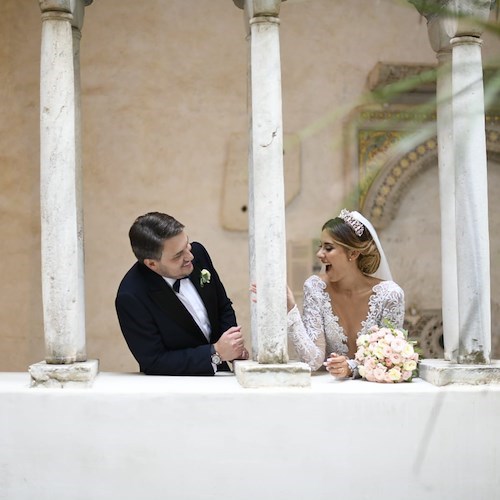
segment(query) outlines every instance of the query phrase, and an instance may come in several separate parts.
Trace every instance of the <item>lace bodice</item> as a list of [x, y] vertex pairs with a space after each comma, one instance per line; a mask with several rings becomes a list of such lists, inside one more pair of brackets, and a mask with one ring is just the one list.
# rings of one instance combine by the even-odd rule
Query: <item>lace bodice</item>
[[[312, 370], [316, 370], [321, 367], [327, 355], [333, 352], [343, 355], [348, 354], [347, 339], [337, 317], [333, 312], [330, 297], [326, 289], [326, 284], [318, 276], [314, 275], [307, 279], [304, 285], [304, 293], [303, 316], [301, 316], [296, 305], [288, 314], [288, 337], [294, 346], [299, 358], [310, 365]], [[361, 324], [361, 329], [357, 335], [365, 334], [373, 325], [381, 326], [382, 320], [387, 319], [397, 328], [402, 328], [404, 317], [404, 292], [394, 281], [382, 281], [373, 287], [373, 292], [370, 298], [367, 317]]]

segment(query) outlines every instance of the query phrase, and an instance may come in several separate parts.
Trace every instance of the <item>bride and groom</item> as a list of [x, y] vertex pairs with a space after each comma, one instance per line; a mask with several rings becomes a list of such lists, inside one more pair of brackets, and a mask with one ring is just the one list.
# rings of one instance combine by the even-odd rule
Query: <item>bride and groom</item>
[[[142, 372], [153, 375], [209, 375], [230, 369], [227, 363], [236, 359], [247, 359], [249, 354], [231, 302], [204, 246], [196, 242], [190, 243], [182, 224], [167, 214], [152, 212], [137, 218], [129, 232], [130, 242], [137, 261], [121, 281], [115, 301], [116, 309], [122, 333]], [[312, 276], [305, 281], [303, 312], [299, 312], [289, 288], [287, 296], [288, 318], [288, 335], [300, 359], [316, 370], [324, 365], [333, 376], [341, 378], [358, 376], [354, 358], [357, 337], [387, 319], [397, 328], [401, 328], [404, 317], [404, 292], [392, 279], [389, 266], [376, 232], [370, 222], [359, 213], [342, 210], [338, 216], [326, 222], [322, 227], [321, 243], [316, 255], [324, 267], [322, 274]]]

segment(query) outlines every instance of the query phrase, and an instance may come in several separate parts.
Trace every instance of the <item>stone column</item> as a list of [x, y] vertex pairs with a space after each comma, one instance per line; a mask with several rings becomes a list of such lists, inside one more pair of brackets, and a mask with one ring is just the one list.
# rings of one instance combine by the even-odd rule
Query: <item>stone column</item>
[[[248, 197], [249, 266], [249, 279], [250, 283], [256, 283], [257, 279], [256, 274], [255, 230], [254, 188], [253, 150], [252, 117], [252, 85], [251, 46], [251, 38], [250, 23], [251, 15], [249, 11], [250, 5], [243, 0], [241, 6], [244, 10], [245, 29], [247, 44], [247, 102], [248, 124], [248, 184], [249, 188]], [[258, 326], [257, 303], [250, 301], [251, 336], [252, 346], [252, 359], [257, 361], [259, 347]]]
[[438, 65], [436, 88], [438, 153], [440, 204], [441, 238], [442, 315], [443, 319], [444, 351], [444, 359], [448, 361], [457, 362], [459, 347], [459, 315], [458, 292], [457, 255], [455, 216], [456, 195], [455, 190], [455, 171], [453, 138], [452, 87], [452, 76], [451, 69], [452, 57], [450, 40], [443, 27], [443, 20], [437, 16], [429, 20], [428, 29], [430, 42], [437, 55]]
[[253, 11], [254, 18], [250, 18], [251, 44], [252, 140], [253, 175], [250, 189], [253, 202], [254, 229], [255, 275], [258, 288], [257, 317], [258, 342], [257, 359], [260, 363], [287, 363], [286, 312], [286, 263], [283, 162], [283, 136], [279, 34], [279, 9], [281, 0], [277, 0], [271, 4], [267, 1], [268, 12]]
[[252, 347], [254, 362], [236, 362], [235, 371], [241, 384], [245, 386], [288, 385], [309, 385], [309, 366], [302, 363], [288, 364], [286, 301], [286, 253], [283, 154], [283, 136], [279, 31], [279, 15], [281, 0], [233, 0], [237, 6], [245, 9], [245, 18], [249, 21], [250, 33], [249, 101], [251, 116], [249, 120], [249, 141], [251, 149], [249, 156], [249, 198], [250, 276], [256, 281], [258, 292], [258, 301], [252, 307]]
[[[427, 11], [422, 13], [426, 16], [431, 27], [439, 22], [449, 40], [451, 51], [451, 83], [452, 95], [451, 110], [446, 106], [444, 119], [451, 117], [452, 151], [446, 150], [444, 162], [454, 161], [454, 175], [442, 180], [454, 185], [455, 195], [456, 273], [457, 277], [459, 334], [457, 356], [452, 351], [450, 360], [458, 363], [444, 363], [439, 360], [426, 360], [421, 363], [420, 376], [438, 386], [453, 382], [477, 384], [500, 380], [500, 363], [490, 361], [491, 333], [489, 246], [487, 174], [483, 81], [481, 55], [481, 29], [479, 21], [488, 19], [493, 2], [489, 0], [433, 0], [423, 4]], [[447, 85], [441, 73], [438, 91]], [[439, 147], [449, 148], [449, 137], [444, 136], [445, 144]], [[418, 6], [417, 0], [409, 0]]]
[[[85, 344], [83, 245], [81, 187], [80, 99], [79, 70], [79, 48], [79, 34], [83, 17], [84, 3], [89, 5], [92, 0], [39, 0], [42, 17], [40, 104], [41, 192], [41, 228], [42, 286], [44, 329], [46, 356], [45, 361], [29, 367], [33, 386], [62, 386], [74, 383], [88, 385], [97, 372], [97, 361], [86, 361]], [[74, 43], [72, 24], [77, 32]]]
[[78, 276], [78, 287], [77, 291], [78, 297], [77, 303], [78, 311], [77, 315], [78, 319], [77, 350], [76, 361], [85, 361], [87, 358], [86, 352], [85, 331], [85, 285], [84, 262], [84, 233], [83, 210], [83, 180], [82, 161], [81, 128], [81, 89], [80, 66], [80, 49], [81, 31], [83, 26], [85, 6], [90, 5], [94, 0], [71, 0], [73, 17], [72, 23], [73, 58], [74, 72], [74, 91], [75, 113], [75, 183], [77, 218], [77, 242]]
[[490, 363], [491, 334], [490, 271], [488, 209], [487, 168], [483, 78], [481, 54], [481, 37], [482, 29], [476, 20], [487, 21], [493, 3], [489, 0], [463, 0], [451, 4], [453, 15], [447, 22], [447, 33], [451, 38], [452, 55], [453, 121], [456, 203], [457, 255], [459, 326], [459, 343], [458, 362], [469, 364], [486, 364]]
[[458, 362], [463, 363], [490, 363], [491, 339], [490, 266], [489, 242], [487, 171], [483, 80], [481, 56], [481, 39], [476, 36], [464, 36], [460, 35], [451, 40], [453, 59], [452, 67], [454, 134], [454, 143], [456, 202], [457, 248], [457, 269], [460, 279], [458, 284], [459, 320], [460, 318]]

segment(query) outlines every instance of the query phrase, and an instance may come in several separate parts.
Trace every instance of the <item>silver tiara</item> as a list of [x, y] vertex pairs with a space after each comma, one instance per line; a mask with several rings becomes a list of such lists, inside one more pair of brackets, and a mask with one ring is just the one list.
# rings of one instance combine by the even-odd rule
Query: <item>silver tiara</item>
[[351, 212], [343, 208], [338, 216], [341, 219], [350, 226], [358, 237], [361, 237], [363, 233], [365, 228], [363, 224], [351, 215]]

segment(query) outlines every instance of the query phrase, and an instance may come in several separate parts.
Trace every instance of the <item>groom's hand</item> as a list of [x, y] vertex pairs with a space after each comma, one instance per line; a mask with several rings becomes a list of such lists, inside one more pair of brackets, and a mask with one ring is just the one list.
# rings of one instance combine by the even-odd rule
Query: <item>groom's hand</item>
[[230, 328], [224, 333], [214, 345], [215, 348], [221, 357], [223, 361], [231, 361], [235, 359], [248, 359], [248, 351], [245, 349], [243, 336], [241, 332], [241, 326], [236, 326]]

